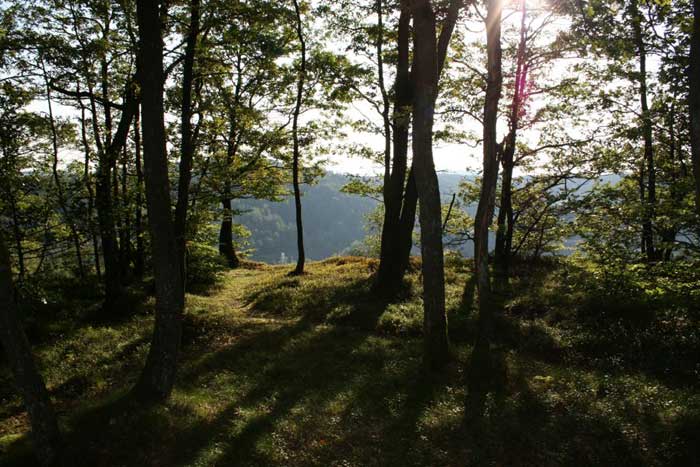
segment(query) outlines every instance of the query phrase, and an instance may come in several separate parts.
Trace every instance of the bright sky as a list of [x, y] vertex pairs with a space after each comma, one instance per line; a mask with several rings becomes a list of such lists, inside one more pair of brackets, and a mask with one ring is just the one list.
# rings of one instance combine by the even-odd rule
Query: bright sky
[[[482, 147], [473, 145], [435, 142], [433, 150], [435, 166], [437, 171], [456, 173], [462, 174], [480, 172], [482, 167]], [[339, 154], [332, 159], [330, 168], [335, 171], [360, 175], [382, 175], [383, 166], [364, 159], [346, 157]], [[465, 44], [485, 44], [484, 22], [471, 20], [464, 24], [459, 25]], [[519, 27], [521, 17], [518, 8], [521, 0], [506, 0], [503, 15], [503, 31], [510, 27]], [[381, 120], [374, 110], [365, 102], [358, 102], [353, 105], [354, 109], [350, 111], [351, 118], [359, 118], [363, 116], [371, 118], [377, 126], [381, 126]], [[361, 142], [370, 145], [377, 153], [383, 150], [384, 142], [382, 136], [362, 134], [354, 134], [348, 139], [353, 142]], [[527, 0], [529, 18], [539, 17], [537, 11], [541, 11], [548, 0]], [[568, 23], [563, 20], [557, 20], [549, 29], [548, 33], [543, 35], [543, 40], [551, 40], [558, 31], [567, 27]], [[480, 123], [466, 117], [461, 128], [477, 135], [482, 131]], [[552, 65], [558, 74], [565, 74], [568, 64], [563, 62]], [[534, 144], [536, 140], [536, 132], [530, 131], [530, 135], [521, 133], [520, 137], [529, 140]], [[499, 138], [508, 130], [502, 118], [499, 122]], [[387, 73], [386, 82], [392, 83], [394, 78]], [[483, 64], [474, 62], [473, 66], [483, 68]], [[369, 17], [368, 22], [376, 21], [374, 17]], [[507, 47], [504, 33], [503, 48]], [[531, 105], [536, 108], [538, 104], [535, 102]], [[512, 71], [504, 69], [504, 74]], [[542, 96], [534, 99], [542, 101]], [[436, 128], [440, 125], [436, 120]], [[508, 65], [504, 60], [504, 67]]]
[[[480, 145], [457, 144], [436, 142], [434, 148], [435, 167], [438, 171], [456, 173], [479, 172], [481, 168], [482, 149]], [[363, 158], [335, 154], [329, 158], [328, 169], [335, 172], [369, 176], [382, 174], [383, 166]], [[483, 44], [485, 40], [484, 25], [479, 21], [471, 21], [461, 26], [465, 42]], [[380, 118], [372, 108], [365, 101], [358, 101], [353, 104], [348, 111], [349, 116], [354, 119], [369, 117], [379, 126]], [[381, 136], [354, 132], [345, 142], [369, 144], [377, 153], [382, 152], [384, 143]], [[510, 26], [519, 25], [520, 17], [519, 12], [507, 9], [504, 13], [504, 32]], [[468, 118], [463, 121], [461, 129], [480, 136], [482, 126], [474, 120]], [[77, 116], [77, 111], [70, 107], [62, 106], [54, 102], [54, 114], [60, 117]], [[31, 110], [47, 112], [46, 101], [36, 101], [29, 106]], [[62, 155], [65, 162], [82, 156], [73, 151], [63, 150]], [[520, 137], [530, 142], [536, 142], [537, 130], [532, 130], [528, 133], [522, 133]], [[558, 74], [566, 73], [568, 63], [561, 62], [553, 65], [553, 70]], [[533, 9], [541, 7], [543, 0], [528, 0], [528, 5]], [[559, 30], [566, 27], [565, 22], [553, 25], [550, 38]], [[507, 130], [503, 117], [499, 123], [499, 139]], [[388, 84], [393, 82], [393, 76], [388, 72], [385, 79]], [[539, 95], [533, 99], [532, 106], [537, 108], [537, 100], [544, 99]], [[318, 118], [318, 114], [310, 112], [307, 118]], [[483, 63], [471, 63], [476, 68], [483, 68]], [[337, 44], [339, 50], [343, 49], [342, 44]], [[505, 67], [511, 66], [509, 62], [504, 62]], [[508, 73], [512, 70], [504, 69], [504, 73]], [[370, 16], [367, 21], [375, 21]], [[507, 4], [517, 6], [516, 2]], [[533, 12], [532, 17], [538, 16]]]

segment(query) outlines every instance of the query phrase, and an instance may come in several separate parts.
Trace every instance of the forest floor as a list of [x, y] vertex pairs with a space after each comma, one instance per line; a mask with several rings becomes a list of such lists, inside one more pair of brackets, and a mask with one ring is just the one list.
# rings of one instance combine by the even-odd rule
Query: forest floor
[[[133, 312], [117, 321], [97, 320], [97, 300], [66, 296], [66, 304], [49, 319], [29, 323], [29, 333], [67, 438], [65, 466], [143, 466], [282, 465], [286, 466], [455, 465], [545, 466], [550, 465], [699, 465], [700, 406], [697, 373], [654, 371], [638, 353], [655, 350], [616, 348], [614, 342], [601, 343], [606, 334], [593, 330], [581, 314], [586, 292], [576, 287], [585, 272], [550, 266], [518, 273], [502, 296], [504, 312], [497, 325], [497, 354], [507, 369], [507, 377], [489, 401], [482, 426], [463, 428], [464, 372], [474, 328], [472, 273], [468, 261], [450, 260], [447, 267], [447, 301], [454, 354], [452, 363], [440, 374], [424, 375], [421, 363], [421, 304], [418, 272], [411, 272], [403, 299], [389, 304], [370, 297], [370, 278], [377, 262], [361, 258], [341, 257], [310, 264], [304, 277], [288, 277], [288, 267], [252, 264], [223, 274], [218, 285], [199, 295], [188, 295], [178, 380], [171, 399], [163, 406], [142, 406], [127, 397], [145, 358], [152, 326], [151, 300], [138, 302]], [[0, 465], [31, 465], [28, 421], [4, 366], [0, 366]]]

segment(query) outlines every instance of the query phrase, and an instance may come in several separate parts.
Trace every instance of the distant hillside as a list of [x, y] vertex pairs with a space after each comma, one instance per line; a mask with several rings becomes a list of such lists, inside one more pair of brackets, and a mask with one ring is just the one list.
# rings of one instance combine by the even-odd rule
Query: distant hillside
[[[372, 199], [340, 192], [341, 187], [348, 182], [348, 177], [333, 173], [329, 173], [314, 186], [303, 186], [303, 214], [306, 254], [308, 259], [315, 260], [322, 259], [348, 250], [354, 242], [362, 241], [366, 235], [365, 226], [366, 216], [376, 208], [377, 202]], [[245, 212], [237, 217], [236, 221], [249, 229], [252, 234], [249, 240], [250, 246], [255, 249], [250, 259], [273, 263], [279, 263], [284, 253], [287, 263], [296, 260], [296, 231], [293, 198], [289, 197], [280, 203], [261, 200], [237, 200], [234, 204], [235, 208]], [[439, 174], [440, 186], [443, 197], [449, 199], [465, 176], [454, 174]]]
[[[367, 215], [377, 207], [377, 201], [365, 197], [343, 193], [339, 190], [350, 180], [346, 176], [334, 173], [328, 173], [316, 185], [303, 187], [303, 214], [306, 254], [308, 259], [315, 260], [323, 259], [336, 254], [346, 253], [355, 242], [361, 242], [366, 236], [365, 226]], [[234, 202], [234, 208], [244, 212], [234, 219], [252, 232], [249, 242], [254, 251], [250, 259], [272, 263], [296, 261], [296, 231], [293, 198], [289, 197], [279, 203], [262, 200], [238, 200]], [[473, 176], [450, 173], [438, 173], [439, 181], [443, 202], [448, 203], [462, 181]], [[473, 245], [469, 242], [461, 247], [461, 253], [470, 258], [473, 253]], [[601, 182], [616, 183], [620, 177], [611, 175], [600, 178]], [[476, 210], [476, 205], [468, 207], [467, 211], [473, 216]], [[576, 243], [577, 238], [571, 238], [565, 243], [570, 246]], [[586, 184], [580, 191], [585, 192], [591, 189], [592, 184]], [[418, 249], [414, 248], [414, 254], [418, 254]]]

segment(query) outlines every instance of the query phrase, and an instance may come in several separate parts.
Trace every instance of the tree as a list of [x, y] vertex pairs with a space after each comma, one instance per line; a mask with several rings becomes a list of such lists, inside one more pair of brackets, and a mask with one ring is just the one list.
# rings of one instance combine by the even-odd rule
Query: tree
[[[396, 81], [394, 87], [393, 132], [393, 157], [387, 185], [387, 169], [385, 169], [385, 187], [384, 191], [385, 215], [381, 239], [380, 264], [374, 289], [385, 295], [391, 296], [396, 294], [406, 271], [412, 246], [412, 240], [417, 204], [419, 198], [414, 168], [408, 169], [408, 138], [412, 107], [414, 105], [415, 75], [412, 71], [415, 67], [415, 49], [413, 63], [409, 70], [410, 50], [410, 24], [413, 7], [409, 1], [402, 1], [398, 24]], [[435, 8], [434, 15], [440, 14], [440, 31], [436, 46], [436, 66], [437, 74], [432, 104], [433, 110], [438, 96], [438, 83], [445, 67], [448, 48], [461, 10], [466, 2], [452, 1], [439, 11], [431, 3], [430, 8]]]
[[[291, 53], [294, 29], [286, 24], [290, 11], [285, 6], [262, 0], [246, 4], [211, 4], [204, 29], [208, 32], [201, 39], [197, 72], [197, 127], [196, 182], [190, 202], [192, 214], [206, 217], [215, 206], [221, 206], [216, 214], [220, 219], [218, 242], [219, 252], [231, 268], [239, 264], [234, 239], [235, 200], [252, 197], [277, 200], [285, 191], [283, 185], [288, 177], [282, 167], [282, 149], [288, 145], [289, 136], [285, 130], [291, 120], [289, 88], [293, 85], [292, 67], [279, 63]], [[199, 209], [198, 214], [193, 213], [195, 204]]]
[[638, 106], [616, 101], [614, 92], [601, 91], [608, 101], [608, 113], [613, 105], [623, 108], [634, 117], [635, 130], [629, 129], [629, 137], [642, 142], [641, 158], [636, 165], [640, 201], [644, 208], [641, 212], [640, 222], [642, 226], [640, 248], [649, 262], [660, 260], [657, 242], [656, 208], [659, 202], [657, 194], [657, 168], [658, 136], [654, 130], [654, 121], [657, 117], [651, 104], [654, 98], [653, 75], [648, 69], [647, 63], [652, 58], [663, 54], [668, 45], [665, 38], [656, 31], [661, 25], [660, 18], [664, 17], [665, 2], [640, 2], [636, 0], [621, 0], [613, 2], [576, 1], [577, 13], [573, 17], [573, 27], [580, 41], [594, 52], [611, 60], [608, 65], [609, 81], [619, 77], [633, 83]]
[[302, 209], [299, 174], [300, 170], [299, 164], [300, 158], [299, 127], [299, 117], [303, 100], [305, 80], [306, 78], [306, 43], [303, 31], [303, 25], [300, 8], [298, 0], [293, 0], [296, 18], [296, 27], [297, 35], [300, 47], [300, 61], [298, 73], [296, 102], [293, 115], [292, 129], [293, 149], [292, 173], [295, 207], [295, 211], [297, 231], [297, 245], [298, 253], [297, 262], [293, 274], [299, 275], [304, 273], [305, 257], [303, 231]]
[[411, 13], [408, 0], [400, 1], [400, 16], [398, 22], [396, 75], [394, 87], [394, 105], [392, 118], [393, 130], [393, 156], [390, 162], [385, 159], [385, 171], [383, 197], [385, 207], [381, 238], [380, 255], [380, 262], [375, 285], [375, 289], [388, 296], [395, 294], [403, 279], [412, 246], [412, 234], [414, 226], [418, 196], [412, 172], [406, 183], [406, 175], [408, 164], [408, 141], [413, 91], [410, 70], [410, 31]]
[[54, 464], [58, 457], [61, 445], [59, 431], [55, 414], [43, 379], [36, 369], [33, 359], [30, 346], [17, 316], [9, 252], [0, 234], [0, 341], [6, 354], [8, 362], [29, 415], [32, 427], [32, 435], [35, 445], [37, 459], [41, 465], [49, 466]]
[[173, 386], [177, 367], [177, 359], [181, 336], [181, 321], [184, 308], [184, 282], [181, 256], [184, 252], [178, 246], [170, 202], [170, 187], [165, 135], [163, 89], [164, 85], [162, 23], [159, 2], [140, 0], [136, 3], [139, 35], [139, 53], [138, 57], [142, 115], [143, 149], [146, 195], [155, 280], [156, 312], [155, 327], [150, 349], [145, 366], [135, 389], [138, 394], [148, 399], [163, 400], [169, 396]]
[[[39, 62], [44, 70], [48, 89], [65, 100], [71, 99], [77, 108], [89, 110], [89, 127], [85, 133], [84, 148], [87, 154], [94, 143], [98, 163], [96, 169], [94, 198], [103, 257], [105, 294], [104, 309], [110, 312], [123, 312], [124, 286], [128, 269], [129, 236], [121, 213], [122, 197], [120, 193], [125, 186], [119, 183], [118, 163], [123, 157], [131, 125], [138, 108], [133, 62], [135, 47], [131, 40], [131, 11], [127, 2], [118, 5], [101, 0], [87, 3], [71, 1], [55, 4], [48, 8], [42, 4], [30, 4], [24, 13], [26, 26], [25, 39], [29, 45], [25, 50], [29, 55], [27, 62]], [[122, 24], [125, 28], [115, 28], [114, 24]], [[88, 135], [93, 140], [87, 145]], [[121, 97], [121, 102], [116, 102], [117, 96]]]
[[656, 195], [656, 166], [654, 153], [653, 130], [652, 121], [648, 101], [647, 62], [647, 44], [644, 36], [643, 25], [643, 20], [637, 0], [631, 0], [628, 7], [628, 14], [631, 20], [633, 32], [633, 38], [639, 63], [638, 76], [639, 96], [641, 107], [641, 118], [642, 134], [644, 145], [644, 157], [647, 182], [645, 196], [642, 174], [640, 184], [640, 191], [642, 200], [645, 206], [643, 214], [642, 250], [646, 251], [648, 260], [652, 261], [658, 259], [654, 239], [654, 226], [657, 200]]
[[689, 86], [689, 101], [691, 128], [690, 135], [693, 171], [695, 182], [695, 202], [698, 215], [700, 215], [700, 0], [693, 0], [693, 18], [690, 51]]
[[420, 204], [421, 247], [422, 259], [424, 315], [424, 360], [427, 367], [438, 368], [444, 365], [449, 357], [449, 346], [445, 310], [444, 269], [441, 204], [439, 187], [432, 154], [434, 117], [439, 77], [444, 65], [447, 49], [462, 2], [452, 1], [447, 18], [441, 25], [442, 29], [439, 39], [436, 35], [437, 25], [433, 6], [429, 0], [412, 0], [410, 5], [414, 21], [413, 42], [414, 47], [413, 70], [414, 93], [413, 100], [413, 171]]
[[470, 360], [468, 375], [468, 392], [466, 404], [467, 418], [480, 418], [483, 414], [486, 394], [488, 390], [492, 371], [491, 353], [490, 348], [494, 305], [492, 296], [489, 271], [488, 234], [494, 211], [498, 170], [497, 116], [502, 87], [501, 53], [501, 26], [502, 0], [488, 0], [486, 22], [487, 46], [487, 86], [483, 117], [483, 176], [479, 203], [475, 220], [475, 263], [479, 301], [478, 332]]
[[182, 87], [182, 97], [180, 115], [181, 140], [177, 202], [175, 210], [175, 234], [179, 251], [178, 256], [181, 261], [181, 274], [183, 282], [185, 277], [185, 256], [187, 215], [192, 168], [195, 150], [195, 134], [192, 126], [194, 73], [197, 47], [200, 25], [200, 0], [191, 0], [189, 7], [190, 19], [187, 34], [183, 68]]

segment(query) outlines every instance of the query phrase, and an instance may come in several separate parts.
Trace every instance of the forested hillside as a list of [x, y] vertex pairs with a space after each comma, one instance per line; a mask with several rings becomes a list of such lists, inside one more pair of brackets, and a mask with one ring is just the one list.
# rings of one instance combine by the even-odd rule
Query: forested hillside
[[[316, 183], [303, 188], [304, 213], [304, 221], [309, 231], [306, 237], [307, 254], [310, 259], [324, 259], [334, 255], [362, 250], [367, 236], [372, 234], [372, 215], [380, 204], [378, 200], [357, 194], [350, 194], [340, 191], [352, 180], [344, 175], [328, 173]], [[242, 240], [244, 245], [251, 249], [249, 257], [254, 260], [272, 263], [279, 263], [284, 252], [286, 262], [296, 261], [295, 222], [293, 200], [288, 198], [278, 202], [259, 200], [240, 200], [235, 202], [233, 207], [241, 213], [234, 218], [250, 232], [250, 236]], [[460, 182], [466, 177], [456, 174], [439, 174], [441, 189], [448, 204], [452, 194], [458, 191]]]

